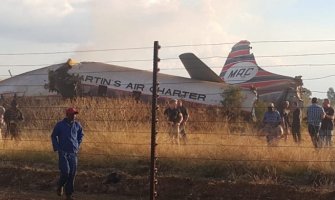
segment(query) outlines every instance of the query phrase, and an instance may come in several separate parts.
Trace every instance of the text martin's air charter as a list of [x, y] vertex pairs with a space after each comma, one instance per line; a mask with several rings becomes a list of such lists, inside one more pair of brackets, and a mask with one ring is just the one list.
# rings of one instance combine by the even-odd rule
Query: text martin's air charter
[[[260, 98], [269, 101], [275, 101], [279, 99], [299, 98], [299, 92], [302, 85], [301, 77], [294, 78], [275, 74], [265, 71], [257, 65], [253, 54], [250, 54], [250, 43], [247, 41], [242, 41], [234, 45], [219, 76], [214, 72], [192, 53], [186, 53], [179, 56], [191, 78], [162, 74], [158, 75], [159, 84], [158, 95], [163, 98], [175, 98], [190, 102], [207, 105], [222, 106], [222, 102], [228, 93], [225, 92], [231, 84], [240, 86], [243, 98], [241, 107], [243, 111], [251, 112], [256, 98], [256, 88]], [[152, 72], [148, 71], [102, 63], [94, 62], [87, 62], [75, 63], [70, 59], [65, 63], [53, 65], [28, 72], [6, 79], [0, 82], [0, 95], [7, 95], [28, 96], [55, 96], [60, 95], [64, 97], [87, 96], [100, 96], [117, 97], [128, 96], [135, 93], [144, 97], [152, 95]]]

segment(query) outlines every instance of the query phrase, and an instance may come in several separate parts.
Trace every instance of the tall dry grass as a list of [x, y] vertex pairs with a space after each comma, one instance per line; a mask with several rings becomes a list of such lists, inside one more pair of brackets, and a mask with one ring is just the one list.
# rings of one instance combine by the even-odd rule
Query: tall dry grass
[[[223, 177], [233, 180], [242, 180], [260, 182], [269, 182], [274, 183], [282, 180], [286, 177], [294, 177], [306, 182], [319, 185], [330, 185], [334, 180], [334, 149], [314, 149], [307, 133], [303, 132], [303, 142], [299, 145], [294, 143], [291, 137], [286, 142], [282, 140], [277, 146], [271, 147], [267, 146], [264, 136], [259, 136], [253, 125], [242, 121], [228, 122], [226, 118], [218, 108], [208, 108], [189, 105], [190, 119], [188, 125], [188, 145], [171, 145], [167, 132], [167, 129], [163, 112], [165, 105], [161, 103], [158, 115], [159, 122], [157, 126], [159, 130], [157, 152], [159, 158], [158, 162], [160, 174], [178, 175], [204, 177]], [[75, 106], [79, 111], [78, 120], [82, 123], [85, 133], [84, 141], [81, 147], [80, 158], [83, 165], [94, 167], [119, 167], [135, 174], [147, 174], [149, 165], [151, 125], [151, 105], [147, 103], [137, 103], [131, 99], [87, 98], [81, 98], [73, 101], [56, 98], [25, 98], [19, 100], [19, 104], [26, 120], [21, 124], [22, 134], [22, 140], [18, 142], [6, 140], [2, 141], [1, 156], [3, 160], [38, 163], [55, 164], [57, 159], [52, 150], [50, 136], [53, 127], [57, 121], [63, 119], [66, 107]]]

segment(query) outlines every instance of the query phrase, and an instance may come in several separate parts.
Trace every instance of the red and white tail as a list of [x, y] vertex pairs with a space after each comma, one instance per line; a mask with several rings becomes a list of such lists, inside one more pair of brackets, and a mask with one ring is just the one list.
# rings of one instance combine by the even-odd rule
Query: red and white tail
[[233, 46], [231, 52], [230, 52], [222, 70], [220, 76], [226, 83], [231, 84], [237, 84], [243, 87], [253, 87], [257, 88], [260, 94], [265, 93], [271, 93], [282, 92], [283, 87], [292, 86], [296, 85], [296, 79], [292, 77], [285, 76], [272, 73], [265, 70], [258, 66], [255, 59], [254, 55], [250, 51], [250, 42], [246, 40], [242, 40]]

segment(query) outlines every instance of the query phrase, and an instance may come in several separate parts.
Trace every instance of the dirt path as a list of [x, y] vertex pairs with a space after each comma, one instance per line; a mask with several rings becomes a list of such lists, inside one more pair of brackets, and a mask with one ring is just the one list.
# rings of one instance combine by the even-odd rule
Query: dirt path
[[[0, 200], [56, 200], [65, 199], [65, 197], [58, 197], [54, 191], [31, 191], [17, 190], [10, 188], [1, 188], [0, 186]], [[139, 198], [133, 198], [124, 196], [124, 197], [120, 196], [116, 196], [111, 194], [86, 194], [81, 192], [77, 192], [75, 196], [77, 200], [111, 200], [109, 199], [118, 200], [134, 200]]]
[[[331, 193], [306, 187], [302, 187], [283, 185], [257, 184], [247, 183], [235, 183], [222, 180], [200, 179], [196, 179], [181, 177], [159, 177], [158, 191], [160, 200], [180, 199], [199, 200], [281, 200], [302, 200], [311, 199], [328, 200], [335, 199], [335, 195]], [[58, 172], [54, 170], [26, 168], [0, 167], [0, 200], [52, 200], [60, 199], [55, 192], [55, 188]], [[82, 171], [78, 173], [76, 181], [76, 195], [77, 199], [83, 200], [87, 199], [91, 200], [118, 199], [122, 200], [127, 199], [134, 199], [139, 200], [144, 199], [148, 199], [148, 188], [149, 190], [148, 178], [143, 176], [132, 176], [125, 174], [120, 174], [121, 181], [113, 183], [108, 180], [108, 175], [100, 171]]]

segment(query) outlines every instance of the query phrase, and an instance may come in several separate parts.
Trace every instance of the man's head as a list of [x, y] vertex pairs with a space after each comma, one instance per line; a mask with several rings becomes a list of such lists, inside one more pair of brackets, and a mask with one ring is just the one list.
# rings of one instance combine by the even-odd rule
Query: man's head
[[314, 104], [319, 102], [318, 101], [316, 97], [313, 97], [311, 102]]
[[181, 99], [179, 99], [177, 104], [179, 108], [180, 107], [184, 104], [183, 103]]
[[289, 101], [284, 101], [283, 104], [283, 108], [288, 108], [289, 106]]
[[11, 103], [11, 107], [16, 108], [18, 107], [18, 105], [16, 100], [13, 100]]
[[268, 111], [274, 111], [275, 107], [273, 103], [269, 103], [268, 107]]
[[327, 107], [326, 108], [330, 107], [330, 100], [326, 98], [327, 99], [324, 99], [323, 103], [323, 107]]
[[298, 103], [297, 102], [293, 102], [292, 104], [293, 108], [297, 108], [298, 107]]
[[177, 107], [177, 100], [175, 99], [173, 99], [169, 101], [169, 107], [172, 109]]
[[76, 116], [79, 112], [74, 108], [70, 107], [71, 108], [66, 109], [66, 116], [70, 121], [74, 121], [76, 117]]

